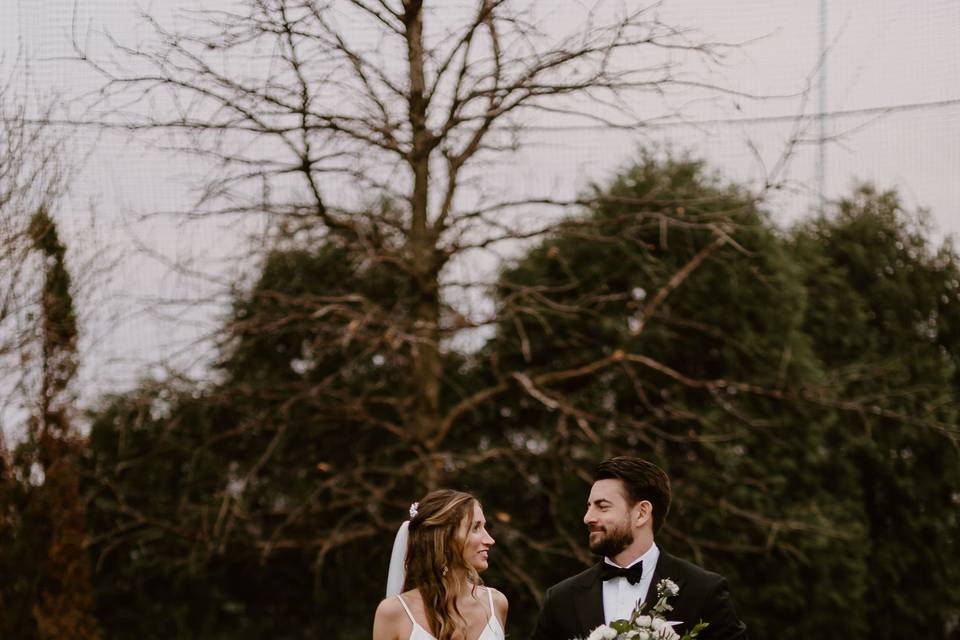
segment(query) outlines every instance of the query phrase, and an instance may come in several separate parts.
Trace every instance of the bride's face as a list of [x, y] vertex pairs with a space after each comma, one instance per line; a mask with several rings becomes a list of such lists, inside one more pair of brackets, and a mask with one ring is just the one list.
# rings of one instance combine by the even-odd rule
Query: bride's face
[[475, 502], [472, 517], [468, 515], [461, 526], [461, 538], [463, 542], [463, 555], [465, 563], [479, 572], [484, 571], [488, 566], [490, 548], [495, 544], [495, 540], [490, 536], [485, 527], [486, 522], [480, 504]]

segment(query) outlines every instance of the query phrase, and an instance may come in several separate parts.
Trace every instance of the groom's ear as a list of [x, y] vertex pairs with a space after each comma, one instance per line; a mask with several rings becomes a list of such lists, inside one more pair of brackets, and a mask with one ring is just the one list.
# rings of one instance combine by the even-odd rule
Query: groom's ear
[[648, 522], [652, 522], [653, 514], [653, 506], [651, 502], [647, 500], [640, 500], [634, 506], [634, 511], [637, 522], [640, 526]]

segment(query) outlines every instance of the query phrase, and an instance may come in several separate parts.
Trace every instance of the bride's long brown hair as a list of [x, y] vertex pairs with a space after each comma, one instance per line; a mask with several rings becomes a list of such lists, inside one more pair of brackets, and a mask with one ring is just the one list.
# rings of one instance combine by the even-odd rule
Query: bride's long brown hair
[[476, 499], [468, 493], [447, 489], [430, 492], [420, 501], [416, 515], [410, 522], [403, 591], [418, 589], [422, 598], [430, 632], [438, 640], [457, 640], [465, 637], [468, 625], [457, 605], [458, 588], [465, 579], [474, 586], [482, 583], [476, 570], [464, 561], [464, 542], [457, 534], [465, 518], [472, 519]]

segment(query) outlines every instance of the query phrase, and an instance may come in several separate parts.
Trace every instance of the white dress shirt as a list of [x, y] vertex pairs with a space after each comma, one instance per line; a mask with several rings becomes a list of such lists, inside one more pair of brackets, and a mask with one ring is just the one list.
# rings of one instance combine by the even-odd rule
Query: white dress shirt
[[[644, 599], [649, 589], [660, 553], [655, 542], [645, 553], [624, 568], [628, 568], [639, 562], [643, 563], [641, 581], [636, 584], [630, 584], [626, 577], [617, 577], [603, 582], [603, 606], [605, 622], [609, 623], [619, 619], [628, 619], [636, 605]], [[608, 558], [604, 558], [604, 562], [614, 566], [619, 566]]]

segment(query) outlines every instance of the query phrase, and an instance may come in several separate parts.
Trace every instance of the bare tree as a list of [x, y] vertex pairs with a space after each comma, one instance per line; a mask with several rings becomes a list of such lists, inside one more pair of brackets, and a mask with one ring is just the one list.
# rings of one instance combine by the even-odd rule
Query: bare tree
[[2, 633], [25, 637], [55, 637], [82, 640], [100, 637], [94, 613], [86, 532], [86, 504], [80, 488], [80, 460], [87, 444], [74, 423], [77, 414], [74, 378], [79, 364], [77, 355], [78, 325], [65, 249], [49, 210], [61, 201], [66, 181], [65, 138], [52, 122], [51, 114], [57, 101], [42, 102], [48, 106], [33, 112], [30, 97], [12, 83], [17, 71], [0, 91], [0, 393], [0, 535], [4, 539], [3, 572], [8, 576], [1, 596], [6, 611], [19, 611], [2, 619]]
[[[41, 282], [37, 269], [39, 258], [33, 256], [33, 246], [30, 236], [30, 221], [33, 214], [54, 202], [61, 196], [64, 186], [64, 168], [56, 132], [48, 123], [52, 106], [42, 109], [40, 113], [28, 113], [28, 104], [18, 92], [17, 81], [19, 74], [13, 72], [0, 87], [0, 417], [5, 428], [11, 425], [6, 422], [20, 419], [32, 412], [34, 400], [40, 395], [32, 392], [38, 380], [32, 360], [41, 360], [34, 347], [38, 344], [37, 324], [39, 297], [37, 292]], [[7, 450], [4, 441], [0, 439], [0, 450]], [[0, 438], [6, 437], [8, 431], [4, 428], [0, 434]]]
[[132, 129], [175, 134], [166, 142], [214, 161], [216, 174], [209, 180], [195, 215], [267, 213], [282, 218], [287, 229], [301, 227], [347, 235], [375, 261], [389, 263], [410, 278], [417, 300], [394, 333], [410, 345], [413, 396], [392, 427], [433, 451], [460, 414], [496, 391], [492, 389], [449, 409], [441, 406], [441, 349], [455, 333], [487, 321], [452, 312], [457, 296], [446, 274], [451, 263], [470, 251], [494, 251], [499, 245], [537, 236], [555, 225], [557, 214], [529, 216], [530, 210], [569, 206], [571, 202], [521, 193], [495, 193], [474, 183], [491, 162], [523, 144], [523, 126], [545, 117], [636, 126], [644, 99], [690, 83], [678, 73], [685, 55], [714, 56], [718, 45], [690, 41], [688, 34], [659, 21], [657, 4], [629, 10], [616, 3], [601, 3], [579, 15], [583, 22], [561, 37], [546, 31], [536, 3], [484, 0], [457, 7], [434, 6], [420, 1], [366, 1], [265, 0], [240, 3], [234, 11], [202, 12], [198, 30], [173, 32], [153, 21], [162, 45], [150, 51], [118, 45], [121, 65], [96, 64], [107, 77], [103, 104], [123, 103], [108, 123]]

